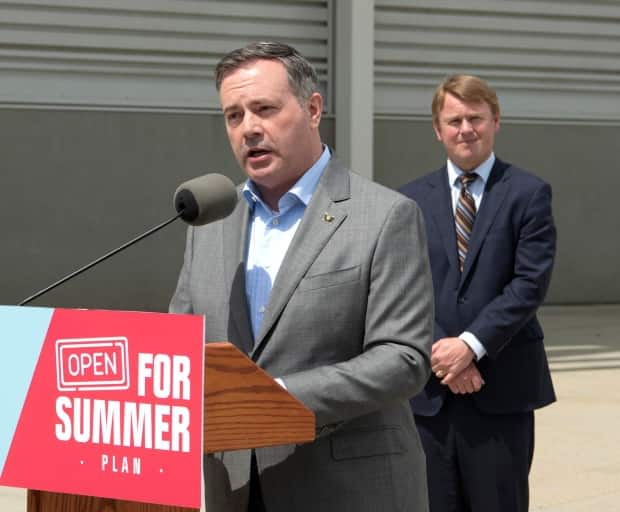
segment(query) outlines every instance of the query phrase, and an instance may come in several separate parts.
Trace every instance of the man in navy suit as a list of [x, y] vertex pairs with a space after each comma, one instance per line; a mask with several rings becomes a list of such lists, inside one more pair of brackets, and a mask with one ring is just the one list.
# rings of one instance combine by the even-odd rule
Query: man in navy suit
[[495, 136], [500, 126], [499, 104], [495, 92], [480, 77], [455, 75], [448, 78], [438, 87], [432, 103], [433, 125], [437, 138], [444, 146], [448, 157], [447, 164], [438, 170], [404, 186], [401, 191], [416, 201], [423, 211], [427, 231], [435, 297], [435, 341], [432, 348], [432, 375], [423, 392], [412, 399], [411, 403], [426, 454], [431, 512], [520, 512], [528, 510], [529, 498], [528, 476], [534, 449], [534, 410], [556, 401], [543, 343], [543, 333], [535, 313], [546, 295], [554, 260], [556, 235], [552, 214], [550, 186], [539, 178], [496, 157], [493, 150]]

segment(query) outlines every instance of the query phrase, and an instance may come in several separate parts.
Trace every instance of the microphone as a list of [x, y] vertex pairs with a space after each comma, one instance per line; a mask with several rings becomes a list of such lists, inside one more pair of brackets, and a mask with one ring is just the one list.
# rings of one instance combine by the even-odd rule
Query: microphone
[[238, 198], [236, 189], [231, 180], [223, 175], [214, 173], [195, 178], [181, 184], [176, 190], [174, 196], [174, 207], [184, 221], [195, 226], [203, 225], [226, 217], [234, 210]]
[[225, 218], [235, 209], [238, 198], [236, 188], [232, 181], [225, 176], [215, 173], [211, 173], [192, 179], [181, 184], [175, 192], [173, 201], [177, 214], [165, 221], [71, 273], [21, 301], [18, 305], [22, 306], [27, 304], [51, 290], [136, 243], [166, 226], [179, 218], [194, 226], [199, 226]]

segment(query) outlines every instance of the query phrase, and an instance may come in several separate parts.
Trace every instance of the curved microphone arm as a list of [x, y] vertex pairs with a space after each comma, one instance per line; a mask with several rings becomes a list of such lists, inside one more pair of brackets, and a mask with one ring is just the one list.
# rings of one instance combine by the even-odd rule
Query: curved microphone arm
[[60, 279], [52, 284], [21, 301], [18, 305], [23, 306], [74, 277], [100, 263], [119, 252], [127, 248], [178, 219], [185, 213], [182, 211], [169, 219], [154, 227], [145, 232], [115, 249], [102, 256]]

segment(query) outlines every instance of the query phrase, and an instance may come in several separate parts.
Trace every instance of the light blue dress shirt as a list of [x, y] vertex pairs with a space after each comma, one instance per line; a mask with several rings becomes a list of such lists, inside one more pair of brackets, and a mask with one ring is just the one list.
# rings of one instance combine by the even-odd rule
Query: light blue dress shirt
[[[479, 178], [469, 185], [469, 193], [473, 196], [476, 206], [476, 211], [479, 210], [485, 186], [495, 161], [495, 156], [492, 152], [489, 158], [472, 171], [478, 174]], [[459, 176], [464, 173], [461, 169], [456, 166], [452, 161], [448, 160], [447, 163], [448, 178], [451, 190], [453, 212], [455, 213], [461, 188], [461, 184], [458, 180]]]
[[[472, 171], [478, 174], [479, 178], [474, 181], [468, 188], [475, 201], [477, 211], [479, 210], [486, 184], [495, 161], [495, 154], [492, 152], [489, 158]], [[447, 166], [448, 178], [450, 186], [451, 192], [453, 212], [456, 212], [456, 208], [461, 187], [458, 177], [464, 172], [448, 159]], [[478, 338], [472, 333], [465, 331], [458, 336], [471, 348], [475, 355], [476, 360], [480, 360], [486, 354], [486, 350]]]
[[319, 181], [331, 156], [329, 149], [325, 145], [322, 155], [280, 199], [278, 203], [278, 211], [273, 211], [261, 198], [256, 186], [251, 180], [247, 180], [243, 188], [243, 194], [250, 207], [246, 265], [246, 294], [254, 340], [258, 336], [272, 288], [284, 257]]

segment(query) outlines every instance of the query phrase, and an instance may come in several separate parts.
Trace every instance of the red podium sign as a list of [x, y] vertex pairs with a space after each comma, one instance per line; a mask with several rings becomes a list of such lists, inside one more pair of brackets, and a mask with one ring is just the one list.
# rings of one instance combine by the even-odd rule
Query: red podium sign
[[202, 316], [87, 310], [0, 307], [0, 355], [22, 379], [31, 372], [21, 387], [0, 378], [3, 387], [0, 408], [3, 417], [14, 418], [12, 432], [0, 431], [0, 484], [49, 491], [97, 496], [193, 508], [200, 508], [201, 500], [204, 328]]

